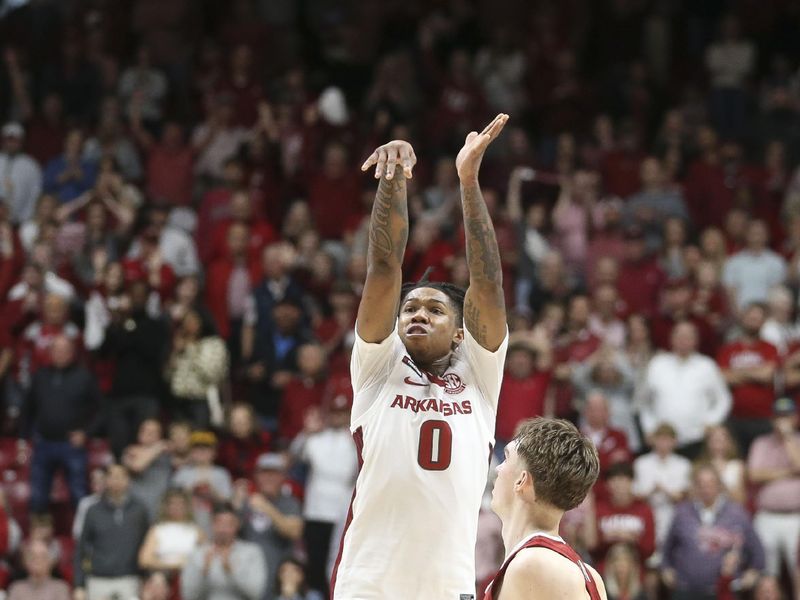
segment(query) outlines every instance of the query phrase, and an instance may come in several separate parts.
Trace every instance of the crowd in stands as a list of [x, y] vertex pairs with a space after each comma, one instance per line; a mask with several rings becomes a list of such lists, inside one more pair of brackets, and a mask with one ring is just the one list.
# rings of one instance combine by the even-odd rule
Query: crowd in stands
[[[0, 4], [0, 403], [0, 584], [10, 599], [317, 600], [325, 596], [358, 468], [358, 456], [349, 431], [349, 355], [364, 272], [369, 216], [376, 184], [357, 167], [377, 145], [396, 138], [410, 140], [419, 160], [409, 184], [410, 230], [403, 277], [469, 283], [454, 156], [467, 133], [501, 110], [512, 118], [485, 158], [480, 180], [501, 249], [511, 337], [497, 420], [497, 456], [521, 420], [539, 414], [571, 419], [597, 445], [602, 476], [586, 501], [566, 517], [562, 535], [602, 572], [611, 599], [800, 598], [800, 324], [797, 301], [800, 270], [800, 2], [739, 0], [540, 0], [344, 1], [40, 0]], [[487, 503], [481, 512], [476, 576], [483, 582], [503, 558], [499, 526]]]

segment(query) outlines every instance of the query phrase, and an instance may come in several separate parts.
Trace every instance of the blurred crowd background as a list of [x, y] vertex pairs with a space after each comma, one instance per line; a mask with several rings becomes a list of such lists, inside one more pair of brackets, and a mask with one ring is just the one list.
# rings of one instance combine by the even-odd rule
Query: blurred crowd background
[[[419, 160], [408, 188], [411, 224], [403, 276], [468, 283], [455, 156], [466, 134], [502, 111], [512, 118], [485, 158], [480, 178], [501, 246], [511, 339], [497, 422], [498, 456], [521, 419], [542, 414], [570, 418], [597, 444], [604, 473], [585, 503], [565, 518], [563, 536], [603, 573], [611, 599], [800, 598], [800, 443], [796, 404], [800, 397], [800, 167], [800, 3], [796, 0], [396, 0], [374, 1], [288, 0], [7, 0], [0, 3], [0, 394], [2, 410], [0, 449], [0, 582], [12, 600], [71, 597], [98, 600], [317, 600], [324, 597], [359, 463], [348, 429], [351, 394], [348, 365], [356, 309], [364, 279], [369, 214], [376, 183], [357, 168], [376, 146], [398, 137], [412, 142]], [[498, 524], [487, 503], [479, 516], [478, 584], [491, 576], [504, 555]]]

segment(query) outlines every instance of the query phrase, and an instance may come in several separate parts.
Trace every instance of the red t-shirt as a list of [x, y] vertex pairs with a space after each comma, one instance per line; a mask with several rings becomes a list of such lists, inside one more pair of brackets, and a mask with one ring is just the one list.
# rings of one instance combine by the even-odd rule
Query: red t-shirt
[[[770, 343], [760, 340], [750, 343], [741, 340], [724, 345], [720, 350], [717, 359], [720, 369], [740, 369], [752, 367], [757, 367], [772, 363], [777, 365], [779, 361], [778, 350]], [[768, 419], [771, 415], [771, 408], [774, 398], [774, 387], [772, 383], [747, 382], [730, 386], [733, 398], [732, 416], [739, 418], [751, 418]]]
[[500, 440], [512, 440], [517, 425], [524, 419], [543, 415], [545, 399], [552, 375], [551, 371], [535, 372], [526, 378], [518, 379], [506, 373], [501, 386], [496, 422], [496, 437]]
[[322, 172], [312, 177], [308, 190], [308, 201], [318, 232], [323, 239], [341, 239], [345, 230], [345, 226], [353, 215], [361, 212], [360, 202], [361, 186], [359, 177], [347, 174], [337, 179], [331, 179]]
[[280, 437], [286, 440], [291, 440], [303, 429], [305, 413], [312, 406], [321, 406], [326, 386], [326, 381], [311, 382], [300, 377], [295, 377], [285, 386], [283, 394], [279, 414], [278, 432]]
[[600, 563], [604, 562], [606, 554], [610, 547], [621, 540], [616, 536], [620, 533], [629, 534], [633, 536], [633, 544], [637, 549], [642, 561], [646, 560], [655, 550], [655, 531], [653, 514], [647, 502], [635, 499], [630, 505], [623, 507], [615, 506], [609, 501], [597, 499], [596, 516], [598, 532], [598, 546], [593, 553], [596, 560]]
[[192, 201], [193, 173], [193, 164], [194, 158], [192, 150], [189, 145], [176, 150], [169, 149], [160, 145], [156, 145], [149, 149], [146, 166], [147, 194], [154, 199], [167, 201], [170, 205], [179, 206], [189, 206]]
[[655, 261], [643, 261], [638, 263], [627, 262], [622, 265], [617, 285], [619, 294], [624, 303], [629, 314], [639, 313], [649, 316], [653, 315], [658, 311], [661, 289], [666, 279], [664, 272]]

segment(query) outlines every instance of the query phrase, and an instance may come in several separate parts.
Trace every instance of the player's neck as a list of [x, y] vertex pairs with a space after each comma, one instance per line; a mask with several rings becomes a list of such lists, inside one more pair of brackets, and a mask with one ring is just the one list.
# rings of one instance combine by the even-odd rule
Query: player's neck
[[521, 542], [535, 533], [543, 533], [558, 537], [560, 520], [563, 512], [553, 507], [533, 506], [526, 504], [514, 506], [510, 516], [503, 519], [502, 536], [506, 552], [506, 556], [510, 552]]
[[446, 372], [450, 365], [451, 353], [448, 354], [429, 363], [422, 363], [415, 361], [418, 367], [424, 371], [438, 376], [442, 376]]

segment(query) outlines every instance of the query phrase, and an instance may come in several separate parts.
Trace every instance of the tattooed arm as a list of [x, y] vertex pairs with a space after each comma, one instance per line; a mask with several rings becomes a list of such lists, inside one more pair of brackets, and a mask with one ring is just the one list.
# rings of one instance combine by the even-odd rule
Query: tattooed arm
[[481, 133], [471, 132], [457, 158], [456, 163], [461, 185], [462, 204], [466, 238], [466, 253], [470, 279], [464, 306], [464, 325], [480, 345], [491, 351], [497, 350], [505, 337], [507, 328], [500, 256], [493, 225], [480, 189], [478, 174], [483, 155], [488, 145], [498, 136], [508, 119], [508, 115], [500, 114]]
[[[367, 275], [357, 317], [357, 331], [359, 336], [367, 342], [381, 342], [392, 332], [396, 322], [402, 278], [401, 268], [408, 235], [408, 219], [406, 179], [411, 177], [416, 158], [412, 147], [405, 141], [393, 141], [378, 148], [361, 167], [364, 171], [375, 165], [375, 177], [380, 180], [371, 215], [367, 256]], [[395, 170], [398, 164], [403, 170]]]

